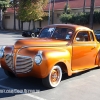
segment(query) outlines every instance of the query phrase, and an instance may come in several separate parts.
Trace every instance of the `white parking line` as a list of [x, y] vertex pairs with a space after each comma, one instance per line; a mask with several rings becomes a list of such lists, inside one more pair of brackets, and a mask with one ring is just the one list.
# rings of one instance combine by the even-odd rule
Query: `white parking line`
[[26, 94], [23, 92], [17, 89], [11, 88], [12, 87], [8, 87], [1, 85], [0, 86], [0, 87], [6, 89], [11, 90], [15, 90], [19, 93], [32, 98], [34, 99], [41, 100], [47, 100], [45, 99], [31, 94]]

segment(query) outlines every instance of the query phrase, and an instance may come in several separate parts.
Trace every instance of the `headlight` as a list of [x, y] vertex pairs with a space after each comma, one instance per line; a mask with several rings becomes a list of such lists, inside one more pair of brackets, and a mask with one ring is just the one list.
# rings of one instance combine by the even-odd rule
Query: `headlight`
[[0, 50], [0, 57], [1, 59], [4, 55], [4, 52], [5, 46], [2, 46]]
[[39, 51], [37, 55], [36, 55], [34, 59], [36, 64], [38, 65], [41, 64], [42, 60], [42, 51]]
[[42, 59], [38, 54], [36, 57], [35, 55], [35, 63], [39, 65], [41, 63]]

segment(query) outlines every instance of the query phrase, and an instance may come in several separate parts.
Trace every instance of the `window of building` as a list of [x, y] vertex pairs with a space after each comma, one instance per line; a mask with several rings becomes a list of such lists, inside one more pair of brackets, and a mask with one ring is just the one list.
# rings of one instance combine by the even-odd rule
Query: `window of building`
[[10, 16], [5, 16], [5, 19], [10, 19]]

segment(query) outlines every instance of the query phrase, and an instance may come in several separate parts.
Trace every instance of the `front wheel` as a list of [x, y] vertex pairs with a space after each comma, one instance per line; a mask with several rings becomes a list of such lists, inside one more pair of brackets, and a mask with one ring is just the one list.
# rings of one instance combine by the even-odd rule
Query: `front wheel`
[[49, 74], [46, 78], [42, 79], [43, 85], [49, 88], [53, 88], [59, 85], [60, 82], [62, 77], [62, 71], [60, 66], [56, 65], [51, 69], [51, 70]]

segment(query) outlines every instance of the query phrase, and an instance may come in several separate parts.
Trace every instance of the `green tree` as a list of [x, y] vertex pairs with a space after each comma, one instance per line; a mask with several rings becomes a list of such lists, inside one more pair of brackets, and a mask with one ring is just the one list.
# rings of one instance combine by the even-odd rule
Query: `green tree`
[[33, 22], [38, 20], [42, 20], [43, 17], [47, 15], [44, 11], [43, 9], [47, 4], [48, 0], [20, 0], [19, 4], [18, 15], [18, 19], [19, 19], [23, 22], [29, 22], [33, 21]]
[[3, 12], [7, 9], [5, 8], [9, 6], [9, 0], [0, 0], [0, 28], [3, 29], [3, 24], [2, 26], [3, 21], [2, 23], [3, 13]]

